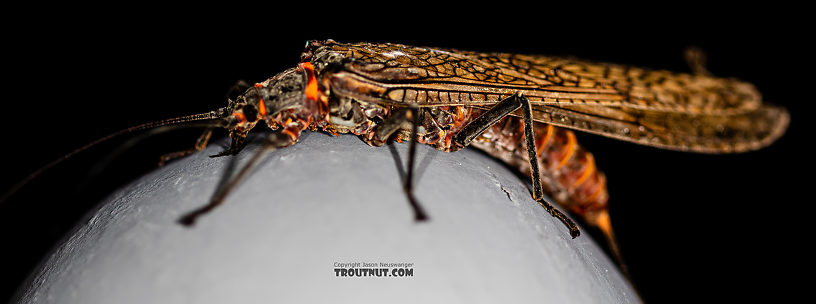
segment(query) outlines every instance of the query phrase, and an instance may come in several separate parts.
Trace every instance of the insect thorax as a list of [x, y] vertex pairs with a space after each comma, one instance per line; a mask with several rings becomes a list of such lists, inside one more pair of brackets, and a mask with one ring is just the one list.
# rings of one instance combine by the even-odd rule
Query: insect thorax
[[388, 107], [372, 103], [356, 100], [351, 97], [332, 95], [329, 100], [329, 123], [331, 128], [340, 133], [351, 133], [357, 135], [365, 135], [373, 131], [377, 124], [383, 121], [389, 114], [391, 109]]
[[[404, 107], [384, 105], [360, 100], [351, 97], [334, 94], [329, 101], [330, 112], [329, 125], [326, 130], [341, 133], [349, 133], [362, 136], [370, 145], [381, 145], [382, 143], [373, 141], [375, 130], [390, 116]], [[445, 151], [459, 150], [456, 146], [450, 141], [470, 117], [469, 110], [463, 107], [444, 107], [434, 107], [420, 108], [419, 112], [420, 122], [417, 129], [417, 142], [432, 145], [437, 149]], [[400, 129], [393, 138], [399, 141], [410, 141], [411, 120], [401, 122]]]

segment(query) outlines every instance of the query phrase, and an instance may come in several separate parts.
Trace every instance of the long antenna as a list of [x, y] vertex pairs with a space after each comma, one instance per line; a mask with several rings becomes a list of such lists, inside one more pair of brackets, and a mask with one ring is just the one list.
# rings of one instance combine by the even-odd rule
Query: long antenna
[[72, 151], [53, 161], [41, 167], [17, 183], [0, 197], [0, 206], [11, 196], [24, 186], [47, 170], [69, 159], [79, 153], [99, 144], [117, 137], [121, 135], [154, 128], [171, 125], [176, 125], [196, 121], [218, 119], [225, 117], [229, 111], [228, 106], [217, 110], [206, 113], [195, 114], [146, 123], [130, 127], [110, 134], [100, 138]]

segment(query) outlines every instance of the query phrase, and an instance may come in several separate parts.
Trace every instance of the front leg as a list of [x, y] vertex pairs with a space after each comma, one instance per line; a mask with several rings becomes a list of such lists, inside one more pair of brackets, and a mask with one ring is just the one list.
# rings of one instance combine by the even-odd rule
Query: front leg
[[428, 219], [428, 216], [416, 199], [413, 193], [413, 180], [415, 159], [418, 134], [418, 126], [420, 122], [421, 113], [418, 108], [412, 108], [408, 109], [400, 109], [396, 111], [378, 126], [370, 142], [375, 145], [381, 145], [397, 132], [406, 121], [412, 121], [412, 126], [410, 138], [408, 161], [406, 173], [403, 180], [403, 190], [414, 212], [415, 221], [424, 221]]
[[559, 219], [570, 231], [570, 235], [574, 238], [580, 235], [580, 230], [574, 222], [559, 210], [553, 207], [550, 203], [543, 199], [543, 192], [535, 144], [535, 137], [533, 133], [533, 126], [532, 111], [530, 103], [528, 99], [519, 93], [517, 93], [497, 103], [494, 107], [493, 107], [472, 121], [461, 130], [454, 138], [453, 142], [461, 147], [467, 147], [473, 140], [479, 136], [490, 127], [516, 110], [522, 107], [523, 115], [524, 131], [527, 151], [530, 163], [532, 183], [533, 185], [533, 198], [553, 216]]
[[289, 146], [297, 142], [297, 137], [301, 134], [299, 132], [294, 136], [280, 132], [274, 133], [268, 136], [264, 144], [251, 157], [238, 172], [235, 176], [227, 178], [224, 184], [218, 188], [208, 204], [200, 208], [186, 214], [179, 219], [179, 223], [188, 227], [193, 226], [197, 219], [201, 216], [211, 211], [222, 204], [230, 193], [239, 185], [242, 180], [248, 176], [250, 172], [259, 162], [265, 153], [272, 150]]
[[213, 128], [207, 128], [204, 132], [198, 139], [194, 147], [190, 149], [164, 154], [160, 158], [159, 166], [162, 166], [171, 160], [178, 158], [187, 156], [194, 153], [199, 152], [205, 149], [211, 137], [213, 132]]
[[230, 132], [231, 143], [229, 147], [221, 152], [214, 155], [210, 155], [211, 158], [226, 156], [232, 155], [236, 155], [245, 147], [246, 143], [246, 138], [248, 131], [239, 132], [234, 130]]

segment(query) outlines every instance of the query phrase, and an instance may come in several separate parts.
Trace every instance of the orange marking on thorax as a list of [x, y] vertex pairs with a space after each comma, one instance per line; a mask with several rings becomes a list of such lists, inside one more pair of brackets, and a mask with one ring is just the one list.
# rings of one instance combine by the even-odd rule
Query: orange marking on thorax
[[265, 118], [267, 114], [267, 110], [264, 103], [263, 99], [260, 99], [259, 102], [259, 112], [262, 118]]
[[317, 119], [323, 119], [328, 121], [329, 117], [329, 100], [327, 96], [320, 94], [318, 83], [313, 65], [309, 62], [303, 62], [298, 66], [306, 72], [307, 76], [307, 84], [304, 93], [308, 101], [312, 101], [316, 107], [318, 112], [313, 117]]
[[233, 115], [239, 122], [243, 122], [247, 120], [245, 115], [242, 113], [238, 112], [234, 112]]
[[[267, 110], [264, 103], [263, 98], [259, 96], [259, 103], [258, 105], [259, 109], [259, 113], [261, 117], [261, 119], [265, 118], [267, 113]], [[254, 86], [257, 89], [263, 88], [263, 84], [259, 83], [255, 83]]]
[[300, 63], [300, 67], [307, 73], [307, 85], [304, 93], [308, 99], [315, 101], [319, 100], [318, 95], [319, 91], [318, 90], [318, 86], [314, 71], [314, 66], [309, 62]]

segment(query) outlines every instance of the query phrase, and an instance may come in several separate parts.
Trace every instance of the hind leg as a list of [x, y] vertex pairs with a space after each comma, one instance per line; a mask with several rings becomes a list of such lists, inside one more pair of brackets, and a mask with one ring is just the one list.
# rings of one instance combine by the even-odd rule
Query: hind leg
[[465, 126], [454, 138], [454, 143], [462, 147], [469, 145], [472, 141], [483, 133], [488, 128], [520, 108], [523, 112], [524, 131], [527, 151], [530, 163], [532, 184], [533, 184], [533, 198], [553, 216], [559, 219], [570, 231], [570, 235], [574, 238], [580, 235], [580, 231], [576, 224], [568, 217], [545, 200], [543, 198], [542, 184], [539, 170], [535, 144], [535, 138], [533, 131], [532, 109], [529, 100], [519, 93], [517, 93], [503, 100]]

